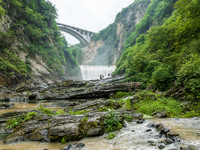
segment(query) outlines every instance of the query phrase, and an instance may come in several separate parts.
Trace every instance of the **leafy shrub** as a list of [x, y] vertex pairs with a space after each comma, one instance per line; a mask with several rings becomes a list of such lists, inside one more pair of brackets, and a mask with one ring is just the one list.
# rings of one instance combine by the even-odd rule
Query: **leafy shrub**
[[11, 118], [7, 121], [6, 126], [6, 128], [14, 128], [20, 125], [22, 121], [22, 119], [20, 118], [15, 118], [11, 119]]
[[17, 118], [10, 119], [12, 118], [10, 118], [6, 123], [6, 128], [14, 128], [20, 125], [22, 125], [20, 124], [30, 120], [39, 113], [35, 112], [28, 112], [30, 113], [26, 113], [23, 117]]
[[116, 135], [116, 134], [111, 132], [107, 135], [107, 139], [113, 139]]
[[108, 115], [107, 113], [105, 120], [104, 120], [106, 131], [107, 132], [111, 132], [116, 130], [120, 130], [122, 127], [123, 119], [119, 116], [113, 111], [111, 111], [111, 113], [110, 111]]
[[152, 82], [155, 86], [156, 88], [160, 90], [165, 91], [168, 89], [169, 89], [170, 86], [173, 82], [175, 77], [174, 78], [174, 74], [171, 67], [162, 65], [162, 66], [159, 67], [153, 72], [152, 77]]
[[188, 99], [192, 100], [196, 99], [200, 99], [200, 92], [199, 94], [200, 88], [200, 56], [196, 55], [192, 55], [190, 60], [187, 63], [183, 64], [177, 74], [177, 80], [176, 85], [184, 86], [185, 89], [188, 93]]
[[36, 112], [30, 112], [26, 114], [24, 119], [23, 122], [28, 121], [39, 113]]
[[125, 119], [124, 120], [128, 122], [131, 122], [133, 120], [133, 116], [131, 115], [129, 115], [125, 114]]

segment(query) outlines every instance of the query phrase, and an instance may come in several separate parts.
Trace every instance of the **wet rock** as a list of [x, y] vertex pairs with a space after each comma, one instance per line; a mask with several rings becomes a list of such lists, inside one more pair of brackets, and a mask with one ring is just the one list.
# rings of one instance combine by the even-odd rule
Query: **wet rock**
[[175, 132], [170, 131], [170, 132], [167, 133], [167, 137], [171, 138], [170, 137], [180, 136], [180, 134]]
[[72, 147], [72, 145], [70, 144], [68, 145], [64, 148], [61, 150], [70, 150]]
[[199, 150], [200, 148], [200, 146], [189, 145], [189, 147], [188, 145], [189, 150]]
[[80, 148], [85, 146], [85, 144], [83, 143], [79, 143], [75, 145], [77, 146], [75, 147]]
[[79, 105], [77, 105], [73, 108], [75, 111], [80, 110], [91, 110], [91, 111], [95, 109], [93, 108], [99, 109], [107, 106], [111, 106], [111, 101], [105, 100], [99, 99], [101, 100], [89, 101], [88, 101]]
[[165, 129], [164, 125], [159, 123], [160, 124], [156, 124], [155, 127], [158, 131], [164, 130]]
[[160, 131], [160, 135], [165, 135], [169, 132], [171, 131], [167, 128], [165, 128]]
[[134, 119], [142, 119], [143, 118], [143, 114], [139, 113], [134, 113], [133, 116]]
[[143, 124], [145, 120], [143, 119], [139, 119], [141, 120], [137, 120], [136, 123], [139, 124]]
[[166, 144], [168, 145], [173, 143], [174, 142], [173, 139], [169, 138], [166, 138], [165, 141]]
[[157, 146], [157, 143], [154, 141], [147, 141], [147, 143], [151, 146]]
[[87, 131], [87, 136], [90, 137], [103, 135], [105, 131], [104, 127], [100, 127], [96, 128], [92, 128]]
[[13, 107], [15, 105], [12, 103], [0, 103], [0, 110], [5, 109], [9, 109]]
[[167, 113], [166, 110], [162, 110], [158, 111], [155, 111], [153, 114], [155, 118], [166, 118], [167, 117]]
[[159, 149], [163, 149], [167, 146], [163, 143], [159, 143], [158, 146]]
[[199, 146], [191, 145], [183, 144], [180, 146], [180, 150], [199, 150], [200, 147]]
[[[67, 115], [51, 116], [42, 114], [41, 112], [37, 111], [38, 115], [31, 120], [23, 123], [17, 128], [15, 128], [14, 132], [5, 139], [5, 143], [10, 143], [24, 141], [39, 141], [48, 142], [61, 141], [64, 137], [66, 141], [77, 140], [82, 138], [86, 136], [99, 136], [105, 133], [104, 122], [105, 116], [108, 112], [94, 112], [88, 113], [87, 118], [85, 116]], [[3, 117], [12, 115], [15, 118], [14, 113], [8, 113], [3, 115]], [[16, 113], [17, 117], [18, 116], [23, 113], [18, 112], [18, 114]], [[119, 114], [120, 118], [122, 115]], [[6, 121], [5, 119], [4, 122]]]
[[154, 128], [156, 125], [153, 123], [149, 123], [147, 126], [147, 127], [152, 128]]
[[148, 129], [144, 132], [151, 132], [152, 130], [153, 129]]
[[44, 129], [46, 130], [40, 130], [42, 131], [35, 132], [32, 134], [30, 134], [30, 137], [29, 137], [31, 141], [37, 141], [46, 142], [50, 142], [50, 140], [48, 136], [48, 130]]

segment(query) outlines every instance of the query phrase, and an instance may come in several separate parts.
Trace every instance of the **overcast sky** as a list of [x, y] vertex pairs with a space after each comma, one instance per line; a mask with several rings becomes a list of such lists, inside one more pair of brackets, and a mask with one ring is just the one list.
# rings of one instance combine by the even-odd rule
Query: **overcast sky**
[[[50, 0], [55, 6], [57, 10], [58, 16], [57, 22], [59, 22], [65, 24], [70, 25], [91, 31], [95, 32], [99, 32], [101, 30], [105, 28], [110, 24], [113, 23], [115, 18], [116, 14], [122, 10], [122, 8], [126, 7], [131, 4], [135, 0]], [[72, 44], [77, 43], [79, 42], [67, 34], [63, 34], [65, 35], [68, 42]]]

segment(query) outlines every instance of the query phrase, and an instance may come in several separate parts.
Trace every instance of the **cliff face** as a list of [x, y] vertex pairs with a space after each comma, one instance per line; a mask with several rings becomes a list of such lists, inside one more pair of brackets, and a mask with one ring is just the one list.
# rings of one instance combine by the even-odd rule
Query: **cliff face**
[[67, 46], [67, 43], [64, 38], [61, 34], [58, 29], [55, 21], [56, 15], [56, 10], [49, 1], [42, 0], [34, 1], [24, 2], [20, 0], [0, 0], [0, 68], [0, 85], [7, 86], [24, 81], [28, 79], [42, 79], [46, 80], [51, 79], [57, 80], [59, 79], [63, 79], [80, 78], [80, 70], [77, 62], [72, 54], [72, 49]]
[[95, 36], [94, 35], [93, 40], [90, 45], [84, 49], [85, 53], [85, 58], [84, 64], [99, 65], [106, 65], [115, 64], [117, 59], [118, 59], [121, 54], [122, 53], [124, 44], [127, 37], [134, 31], [135, 25], [139, 23], [145, 14], [146, 10], [147, 10], [149, 5], [151, 2], [151, 0], [136, 0], [135, 2], [126, 8], [125, 8], [119, 13], [117, 15], [114, 23], [109, 25], [107, 28], [101, 31]]
[[[176, 0], [172, 0], [168, 1], [164, 0], [135, 0], [131, 5], [124, 9], [119, 13], [117, 15], [114, 23], [109, 25], [107, 28], [101, 31], [92, 38], [92, 44], [86, 48], [85, 53], [86, 58], [90, 58], [88, 57], [91, 56], [89, 61], [85, 59], [85, 64], [98, 65], [107, 65], [116, 64], [116, 62], [120, 57], [124, 50], [128, 47], [134, 44], [137, 38], [142, 34], [146, 34], [149, 29], [153, 26], [162, 24], [164, 18], [168, 18], [173, 11], [173, 5]], [[97, 44], [101, 40], [101, 45]], [[95, 46], [98, 45], [98, 47]]]

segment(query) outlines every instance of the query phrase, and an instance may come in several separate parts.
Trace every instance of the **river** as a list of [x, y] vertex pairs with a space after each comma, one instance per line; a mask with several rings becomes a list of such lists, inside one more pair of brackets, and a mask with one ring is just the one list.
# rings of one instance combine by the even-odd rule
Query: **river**
[[[85, 138], [79, 141], [69, 142], [65, 144], [59, 143], [50, 143], [28, 142], [23, 142], [11, 144], [4, 144], [2, 140], [0, 142], [0, 149], [26, 150], [42, 150], [46, 149], [51, 150], [59, 150], [63, 148], [70, 143], [72, 144], [78, 142], [85, 143], [83, 150], [157, 150], [157, 147], [148, 145], [148, 141], [154, 141], [158, 142], [163, 139], [160, 138], [158, 133], [155, 129], [151, 129], [151, 132], [147, 132], [148, 127], [146, 126], [150, 123], [161, 123], [168, 127], [171, 131], [179, 133], [182, 139], [182, 143], [187, 143], [195, 145], [200, 147], [200, 118], [193, 118], [189, 119], [179, 118], [170, 118], [166, 119], [150, 119], [146, 120], [143, 124], [138, 124], [135, 122], [126, 123], [126, 127], [116, 132], [116, 137], [110, 141], [106, 139], [107, 135], [106, 134], [102, 136], [98, 137], [89, 138]], [[40, 105], [53, 106], [49, 109], [58, 109], [57, 105], [52, 105], [55, 103], [53, 102], [50, 103], [43, 102], [39, 103], [14, 103], [14, 107], [12, 109], [4, 110], [0, 110], [0, 114], [10, 111], [17, 110], [24, 110], [32, 108], [36, 108]], [[177, 143], [174, 143], [167, 146], [167, 150], [175, 148], [179, 149], [180, 145], [177, 145]]]

